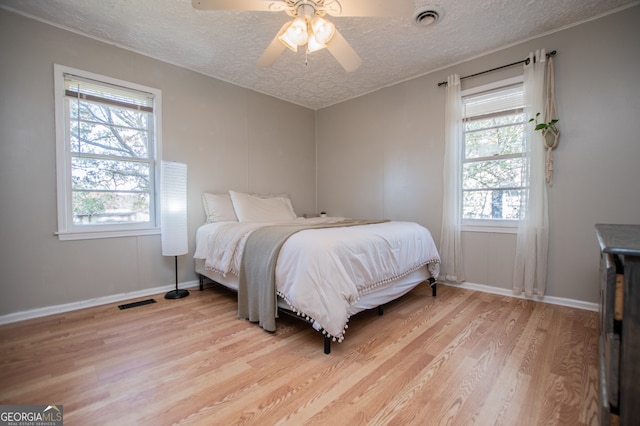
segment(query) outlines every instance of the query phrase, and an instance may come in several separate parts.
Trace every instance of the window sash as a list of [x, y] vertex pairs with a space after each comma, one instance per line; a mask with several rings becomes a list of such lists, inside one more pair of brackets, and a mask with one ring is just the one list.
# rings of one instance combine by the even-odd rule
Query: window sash
[[[74, 239], [116, 237], [138, 235], [150, 235], [159, 233], [158, 201], [156, 194], [156, 184], [159, 180], [160, 142], [161, 92], [158, 90], [62, 66], [56, 64], [54, 68], [56, 92], [56, 121], [58, 193], [58, 235], [61, 240]], [[147, 128], [141, 129], [137, 126], [120, 126], [121, 129], [130, 130], [138, 140], [137, 150], [132, 152], [132, 156], [109, 155], [107, 146], [105, 152], [71, 152], [71, 122], [76, 123], [79, 117], [72, 117], [70, 110], [71, 100], [79, 100], [122, 110], [134, 110], [147, 115]], [[73, 158], [133, 164], [137, 163], [143, 166], [144, 185], [147, 189], [127, 183], [127, 174], [123, 175], [124, 187], [74, 186], [72, 166]], [[149, 204], [142, 210], [148, 217], [110, 210], [105, 216], [111, 215], [108, 223], [97, 223], [93, 221], [80, 222], [74, 215], [73, 200], [77, 194], [111, 194], [117, 199], [136, 197], [143, 197], [140, 202]], [[110, 124], [104, 122], [79, 119], [89, 127]], [[80, 216], [91, 217], [91, 213], [81, 212]], [[142, 136], [136, 136], [134, 132], [143, 132]], [[126, 219], [118, 220], [118, 215]], [[136, 152], [142, 156], [135, 156]]]
[[[81, 216], [112, 218], [114, 220], [92, 223], [98, 226], [111, 226], [116, 225], [129, 226], [149, 226], [154, 218], [152, 213], [153, 207], [152, 185], [150, 181], [147, 190], [125, 191], [116, 187], [112, 188], [91, 187], [91, 183], [86, 187], [80, 187], [73, 181], [79, 171], [76, 167], [82, 167], [83, 162], [78, 163], [75, 159], [92, 160], [107, 164], [111, 163], [113, 167], [108, 169], [100, 168], [100, 170], [107, 170], [106, 174], [113, 171], [120, 165], [125, 167], [130, 163], [138, 163], [149, 171], [143, 176], [150, 180], [153, 163], [149, 157], [151, 151], [147, 145], [147, 153], [144, 157], [127, 157], [115, 155], [84, 153], [69, 149], [71, 172], [71, 198], [72, 202], [71, 213], [71, 220], [74, 227], [83, 226], [87, 224], [77, 218]], [[112, 198], [116, 200], [123, 199], [117, 195], [127, 193], [148, 194], [146, 201], [142, 201], [145, 208], [136, 214], [135, 212], [113, 212], [108, 208], [104, 211], [91, 214], [83, 211], [76, 211], [73, 201], [77, 199], [80, 193], [87, 194], [102, 194], [106, 196], [112, 193]], [[68, 115], [65, 119], [68, 123], [69, 127], [67, 144], [70, 148], [72, 135], [71, 124], [80, 120], [72, 117], [70, 112], [71, 106], [70, 98], [66, 99]], [[88, 122], [93, 127], [112, 127], [110, 122], [96, 122]], [[111, 108], [120, 109], [123, 102], [114, 103], [102, 102]], [[147, 134], [147, 144], [152, 145], [152, 132], [148, 129], [143, 129]], [[152, 127], [153, 118], [149, 117], [150, 121], [148, 127]], [[122, 98], [122, 88], [117, 96]], [[104, 93], [107, 97], [109, 94], [105, 89]], [[99, 85], [94, 82], [93, 87]], [[116, 220], [119, 216], [123, 220]], [[121, 128], [125, 126], [115, 126]]]
[[[498, 223], [502, 226], [516, 226], [523, 213], [519, 208], [518, 197], [526, 197], [528, 178], [522, 174], [526, 172], [525, 163], [511, 170], [516, 172], [516, 176], [503, 176], [493, 179], [485, 179], [486, 184], [477, 179], [470, 182], [471, 177], [465, 175], [468, 166], [475, 164], [481, 168], [484, 163], [488, 167], [496, 162], [523, 159], [523, 153], [514, 146], [506, 151], [517, 151], [492, 154], [491, 145], [488, 151], [484, 151], [481, 145], [476, 145], [475, 149], [470, 149], [467, 135], [482, 132], [489, 134], [493, 131], [517, 126], [524, 127], [524, 120], [476, 128], [468, 130], [466, 123], [505, 116], [522, 114], [524, 109], [524, 92], [521, 82], [500, 87], [494, 84], [489, 90], [475, 89], [473, 93], [463, 97], [463, 145], [461, 163], [463, 176], [461, 180], [462, 204], [462, 220], [464, 224], [479, 226], [486, 225], [491, 227]], [[512, 217], [515, 211], [520, 217]], [[494, 214], [500, 215], [500, 217], [489, 217]], [[501, 185], [503, 177], [508, 179]], [[502, 204], [493, 206], [494, 201]], [[517, 179], [509, 182], [509, 177]]]

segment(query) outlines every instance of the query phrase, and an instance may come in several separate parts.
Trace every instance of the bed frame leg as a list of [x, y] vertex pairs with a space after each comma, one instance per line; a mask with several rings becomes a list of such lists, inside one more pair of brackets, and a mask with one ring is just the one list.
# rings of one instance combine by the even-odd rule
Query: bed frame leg
[[383, 315], [383, 309], [382, 305], [379, 305], [378, 308], [378, 315], [381, 316]]
[[431, 277], [428, 279], [430, 286], [432, 289], [432, 296], [435, 297], [436, 297], [437, 289], [437, 283], [435, 278]]
[[324, 338], [324, 353], [326, 354], [330, 354], [331, 350], [331, 341], [330, 337], [325, 335]]
[[202, 274], [198, 274], [199, 282], [199, 290], [202, 291], [204, 290], [204, 276]]

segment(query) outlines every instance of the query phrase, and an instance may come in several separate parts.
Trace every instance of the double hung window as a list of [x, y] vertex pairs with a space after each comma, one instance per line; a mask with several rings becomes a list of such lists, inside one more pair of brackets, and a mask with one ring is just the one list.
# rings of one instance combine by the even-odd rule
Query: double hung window
[[465, 225], [517, 226], [517, 221], [522, 218], [523, 211], [522, 207], [527, 195], [527, 169], [523, 155], [525, 126], [524, 101], [524, 91], [522, 82], [518, 80], [462, 92], [464, 137], [462, 156], [462, 218]]
[[58, 176], [58, 222], [60, 239], [90, 238], [157, 233], [156, 212], [156, 189], [159, 142], [160, 91], [153, 89], [56, 65], [55, 69], [56, 89], [57, 156]]

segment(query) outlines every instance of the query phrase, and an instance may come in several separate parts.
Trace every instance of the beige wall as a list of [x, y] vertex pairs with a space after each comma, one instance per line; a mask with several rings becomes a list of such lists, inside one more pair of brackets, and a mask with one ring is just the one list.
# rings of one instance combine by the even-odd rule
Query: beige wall
[[[334, 215], [365, 218], [389, 218], [414, 221], [427, 225], [435, 232], [439, 226], [442, 207], [442, 187], [441, 183], [443, 148], [436, 133], [425, 127], [425, 117], [444, 119], [442, 109], [436, 104], [429, 102], [429, 93], [433, 90], [422, 81], [414, 80], [318, 111], [317, 116], [318, 208]], [[412, 95], [412, 90], [424, 93], [424, 97]]]
[[[60, 242], [56, 236], [55, 148], [53, 106], [53, 63], [57, 63], [161, 89], [163, 94], [163, 158], [189, 164], [189, 228], [192, 254], [194, 232], [204, 219], [200, 196], [203, 191], [241, 190], [291, 193], [298, 214], [323, 209], [334, 215], [416, 221], [428, 227], [439, 241], [442, 205], [443, 112], [444, 90], [436, 85], [452, 72], [466, 75], [523, 58], [529, 50], [541, 47], [559, 50], [556, 59], [557, 94], [562, 136], [555, 157], [555, 184], [550, 190], [551, 234], [548, 295], [596, 303], [598, 250], [592, 225], [599, 222], [640, 223], [640, 102], [638, 30], [640, 6], [516, 46], [343, 103], [315, 112], [0, 10], [0, 90], [2, 110], [0, 117], [0, 272], [0, 315], [173, 284], [173, 260], [160, 255], [159, 236]], [[510, 287], [515, 241], [512, 234], [465, 233], [463, 237], [468, 281], [504, 288]], [[180, 282], [195, 280], [191, 255], [180, 258]], [[464, 85], [474, 85], [515, 74], [516, 69], [467, 81]]]
[[205, 191], [225, 191], [290, 192], [296, 212], [315, 211], [315, 112], [174, 66], [0, 10], [0, 93], [2, 108], [0, 119], [0, 272], [0, 315], [174, 284], [173, 259], [161, 256], [159, 234], [154, 236], [61, 242], [55, 235], [57, 220], [56, 202], [53, 67], [56, 63], [160, 89], [163, 97], [163, 159], [188, 163], [190, 255], [179, 257], [179, 280], [183, 282], [196, 280], [192, 258], [195, 230], [205, 220], [200, 195]]
[[[428, 227], [439, 242], [441, 228], [444, 121], [444, 89], [436, 86], [450, 74], [467, 75], [523, 59], [532, 50], [539, 48], [556, 49], [556, 86], [561, 135], [559, 146], [554, 154], [555, 168], [554, 186], [549, 189], [551, 233], [547, 295], [589, 302], [598, 302], [598, 249], [594, 229], [596, 222], [640, 223], [640, 78], [640, 50], [637, 43], [640, 38], [640, 6], [636, 7], [546, 36], [321, 110], [317, 112], [318, 192], [318, 207], [338, 215], [414, 220]], [[515, 234], [465, 232], [462, 238], [468, 282], [511, 289]], [[516, 68], [464, 81], [464, 88], [511, 76], [520, 71]]]

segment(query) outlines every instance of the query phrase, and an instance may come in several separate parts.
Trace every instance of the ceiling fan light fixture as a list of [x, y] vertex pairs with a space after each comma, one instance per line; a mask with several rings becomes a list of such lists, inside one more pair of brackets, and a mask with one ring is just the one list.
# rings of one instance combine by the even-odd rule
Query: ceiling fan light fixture
[[312, 53], [320, 50], [326, 48], [326, 44], [322, 43], [320, 43], [315, 35], [311, 35], [308, 40], [307, 45], [307, 51], [308, 53]]
[[282, 34], [277, 37], [280, 42], [289, 49], [293, 51], [293, 52], [297, 52], [297, 44], [290, 40], [287, 36], [287, 31], [291, 26], [291, 25], [293, 21], [288, 23], [288, 27], [287, 25], [283, 31], [282, 29]]
[[297, 51], [297, 46], [306, 44], [308, 39], [307, 24], [305, 19], [299, 17], [294, 19], [289, 26], [279, 38], [287, 47], [294, 51]]
[[335, 32], [335, 25], [331, 22], [324, 19], [318, 16], [316, 16], [311, 23], [311, 27], [316, 41], [321, 44], [324, 45], [331, 40]]
[[[192, 5], [195, 9], [206, 10], [232, 10], [283, 11], [293, 19], [284, 23], [256, 63], [259, 67], [268, 67], [273, 65], [276, 60], [287, 47], [294, 52], [298, 52], [298, 46], [305, 46], [306, 54], [326, 48], [346, 72], [353, 72], [361, 66], [362, 60], [333, 23], [323, 18], [328, 14], [334, 16], [406, 16], [408, 11], [409, 3], [406, 4], [400, 15], [396, 9], [395, 4], [391, 7], [391, 2], [382, 2], [378, 5], [378, 0], [354, 0], [347, 8], [343, 10], [342, 0], [192, 0]], [[370, 4], [375, 5], [373, 14], [366, 10], [363, 4]]]
[[310, 53], [326, 48], [326, 44], [331, 40], [335, 33], [336, 29], [333, 23], [319, 16], [311, 17], [308, 13], [295, 18], [284, 30], [278, 38], [286, 47], [297, 53], [297, 47], [302, 46], [306, 44], [307, 52]]

